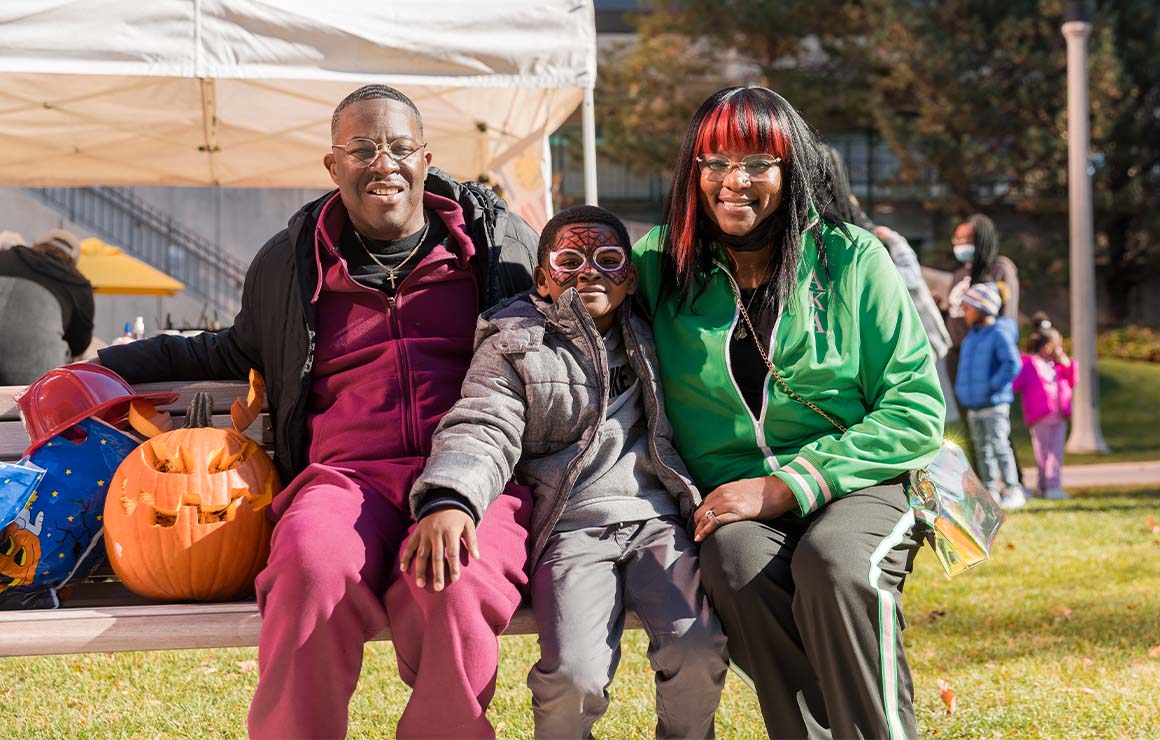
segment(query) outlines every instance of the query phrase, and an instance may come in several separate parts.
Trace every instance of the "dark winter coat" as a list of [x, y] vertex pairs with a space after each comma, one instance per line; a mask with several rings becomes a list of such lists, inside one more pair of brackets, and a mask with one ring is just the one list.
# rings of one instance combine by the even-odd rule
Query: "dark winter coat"
[[16, 246], [0, 252], [0, 275], [30, 280], [49, 290], [59, 303], [64, 331], [63, 337], [72, 356], [81, 356], [91, 344], [94, 325], [94, 309], [93, 288], [89, 280], [84, 277], [71, 262], [63, 262], [24, 246]]
[[[311, 300], [319, 278], [315, 255], [315, 236], [321, 210], [334, 195], [333, 191], [305, 206], [292, 216], [286, 229], [275, 235], [258, 253], [247, 272], [240, 310], [231, 328], [187, 338], [164, 335], [126, 345], [102, 349], [100, 360], [131, 383], [166, 380], [245, 379], [251, 367], [259, 370], [266, 380], [267, 400], [274, 436], [275, 460], [282, 478], [288, 482], [307, 465], [306, 403], [315, 347], [316, 318]], [[480, 305], [485, 307], [530, 288], [538, 240], [534, 231], [488, 188], [471, 183], [461, 184], [431, 166], [425, 185], [427, 191], [456, 201], [462, 207], [468, 231], [476, 246], [475, 264], [480, 286]]]

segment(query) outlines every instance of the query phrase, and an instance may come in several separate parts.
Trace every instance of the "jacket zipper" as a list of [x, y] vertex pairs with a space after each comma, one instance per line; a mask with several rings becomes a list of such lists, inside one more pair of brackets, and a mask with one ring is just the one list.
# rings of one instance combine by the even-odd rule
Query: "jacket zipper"
[[[586, 464], [599, 428], [607, 413], [608, 391], [607, 384], [608, 368], [602, 340], [598, 337], [594, 341], [584, 320], [592, 321], [585, 309], [582, 316], [575, 305], [569, 302], [569, 307], [577, 317], [581, 333], [592, 349], [598, 372], [598, 384], [600, 395], [600, 407], [596, 425], [587, 443], [569, 464], [561, 483], [559, 500], [554, 503], [553, 508], [546, 531], [550, 533], [555, 527], [571, 494], [571, 490], [575, 484], [582, 464]], [[545, 538], [537, 543], [530, 562], [532, 568], [537, 561], [546, 542]], [[544, 532], [539, 532], [536, 539], [544, 538]]]
[[646, 418], [650, 451], [656, 465], [680, 482], [680, 486], [689, 500], [690, 511], [696, 508], [696, 502], [691, 491], [680, 474], [663, 461], [656, 443], [657, 438], [656, 427], [660, 404], [655, 391], [655, 384], [660, 382], [659, 378], [654, 376], [652, 369], [644, 359], [644, 354], [630, 320], [626, 316], [622, 324], [622, 329], [630, 348], [629, 360], [641, 377], [647, 376], [648, 383], [641, 383], [647, 399]]
[[409, 368], [410, 367], [398, 312], [398, 299], [414, 276], [424, 267], [444, 261], [446, 257], [432, 262], [420, 261], [411, 272], [404, 277], [393, 296], [386, 296], [392, 329], [398, 348], [398, 367], [399, 379], [406, 405], [403, 422], [403, 435], [404, 449], [412, 451], [414, 455], [422, 454], [419, 442], [420, 437], [414, 404], [412, 400]]
[[[754, 440], [771, 470], [777, 470], [780, 466], [766, 440], [764, 426], [766, 414], [769, 404], [771, 374], [767, 371], [763, 388], [762, 410], [759, 417], [754, 416], [732, 372], [730, 344], [740, 317], [740, 309], [735, 307], [733, 319], [725, 338], [724, 353], [724, 361], [740, 404], [751, 421], [754, 431]], [[729, 270], [720, 261], [715, 262], [739, 295], [739, 287]], [[782, 307], [778, 305], [778, 318], [772, 335], [776, 337], [776, 327], [780, 320]], [[772, 342], [768, 352], [772, 362], [774, 350]]]
[[415, 271], [411, 272], [400, 284], [395, 296], [387, 296], [388, 312], [390, 316], [391, 325], [397, 348], [397, 369], [404, 406], [403, 410], [404, 416], [402, 425], [404, 450], [414, 451], [414, 455], [419, 453], [416, 442], [418, 436], [414, 421], [414, 406], [411, 396], [411, 388], [408, 359], [397, 308], [397, 297]]

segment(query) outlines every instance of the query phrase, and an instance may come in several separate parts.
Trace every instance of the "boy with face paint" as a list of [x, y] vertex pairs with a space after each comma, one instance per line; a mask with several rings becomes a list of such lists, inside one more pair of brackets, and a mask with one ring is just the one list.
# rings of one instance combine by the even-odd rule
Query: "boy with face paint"
[[533, 495], [529, 587], [540, 637], [541, 658], [530, 674], [536, 737], [587, 738], [608, 705], [608, 687], [616, 670], [626, 609], [636, 612], [650, 636], [649, 659], [657, 674], [657, 737], [711, 737], [727, 664], [724, 636], [700, 586], [698, 555], [685, 526], [702, 499], [671, 441], [651, 328], [631, 307], [637, 277], [624, 224], [604, 209], [582, 206], [563, 211], [547, 223], [540, 239], [535, 292], [514, 298], [483, 315], [477, 326], [474, 355], [460, 398], [436, 429], [431, 457], [410, 495], [420, 523], [403, 558], [417, 555], [419, 563], [444, 546], [424, 512], [437, 507], [465, 512], [478, 521], [510, 477], [531, 487]]

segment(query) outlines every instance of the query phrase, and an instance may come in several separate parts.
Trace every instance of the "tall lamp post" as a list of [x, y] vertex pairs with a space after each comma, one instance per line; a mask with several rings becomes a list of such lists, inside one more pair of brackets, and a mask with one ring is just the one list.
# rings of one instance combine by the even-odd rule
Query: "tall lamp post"
[[1070, 247], [1070, 302], [1073, 361], [1078, 363], [1078, 382], [1073, 395], [1072, 429], [1066, 447], [1066, 451], [1075, 453], [1110, 452], [1100, 430], [1095, 346], [1097, 313], [1091, 183], [1089, 169], [1089, 148], [1090, 142], [1087, 61], [1087, 41], [1091, 31], [1086, 1], [1068, 0], [1061, 30], [1067, 46], [1069, 164], [1068, 168]]

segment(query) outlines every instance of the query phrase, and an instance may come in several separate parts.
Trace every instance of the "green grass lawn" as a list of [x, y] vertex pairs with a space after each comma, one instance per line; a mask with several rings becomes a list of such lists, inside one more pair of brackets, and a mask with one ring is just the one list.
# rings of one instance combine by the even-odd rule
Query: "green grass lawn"
[[[1064, 464], [1077, 464], [1150, 460], [1160, 459], [1160, 426], [1157, 422], [1157, 413], [1160, 409], [1160, 364], [1112, 359], [1101, 359], [1098, 364], [1101, 428], [1104, 438], [1111, 450], [1111, 454], [1066, 454]], [[1020, 402], [1017, 397], [1011, 413], [1013, 437], [1017, 457], [1021, 465], [1032, 468], [1035, 464], [1029, 433], [1023, 422]], [[965, 423], [948, 424], [947, 434], [960, 439], [966, 436]]]
[[[946, 581], [929, 551], [922, 554], [906, 591], [907, 644], [914, 675], [918, 722], [924, 737], [959, 738], [1160, 738], [1160, 657], [1148, 653], [1160, 644], [1160, 536], [1151, 533], [1146, 517], [1160, 518], [1159, 491], [1093, 491], [1064, 502], [1035, 501], [1011, 517], [992, 561], [952, 581]], [[7, 659], [1, 663], [8, 678], [0, 708], [0, 738], [244, 738], [246, 708], [256, 682], [254, 649]], [[1116, 360], [1099, 361], [1102, 428], [1112, 456], [1067, 456], [1067, 464], [1160, 459], [1160, 365]], [[627, 635], [623, 662], [612, 688], [613, 706], [596, 731], [606, 738], [650, 737], [654, 723], [651, 678], [641, 631]], [[408, 691], [395, 675], [393, 651], [387, 642], [367, 646], [365, 669], [352, 706], [351, 737], [389, 738]], [[539, 652], [533, 636], [504, 637], [497, 695], [490, 711], [501, 738], [531, 737], [531, 712], [524, 677]], [[743, 739], [765, 737], [754, 696], [731, 675], [718, 716], [718, 737]], [[1029, 439], [1018, 412], [1013, 414], [1016, 444], [1022, 464], [1033, 465]], [[957, 696], [957, 712], [947, 715], [935, 682], [948, 681]]]
[[[1160, 490], [1084, 492], [1067, 502], [1036, 501], [1010, 517], [992, 561], [952, 581], [945, 579], [930, 551], [923, 551], [906, 591], [907, 647], [913, 671], [919, 728], [925, 738], [1160, 738], [1160, 650], [1148, 655], [1160, 642], [1160, 536], [1151, 532], [1146, 517], [1160, 518]], [[0, 738], [243, 738], [246, 708], [256, 682], [254, 649], [6, 659], [2, 664], [7, 680], [0, 708]], [[625, 657], [612, 688], [613, 706], [596, 730], [604, 738], [651, 738], [653, 725], [652, 684], [642, 632], [634, 631], [625, 640]], [[408, 691], [395, 675], [391, 645], [377, 642], [367, 648], [364, 672], [352, 706], [352, 738], [389, 738]], [[503, 637], [498, 691], [490, 713], [502, 738], [531, 738], [532, 719], [524, 677], [538, 654], [534, 637]], [[764, 734], [754, 696], [731, 675], [717, 720], [721, 738], [761, 738]], [[936, 685], [941, 678], [956, 692], [957, 710], [948, 716]]]

